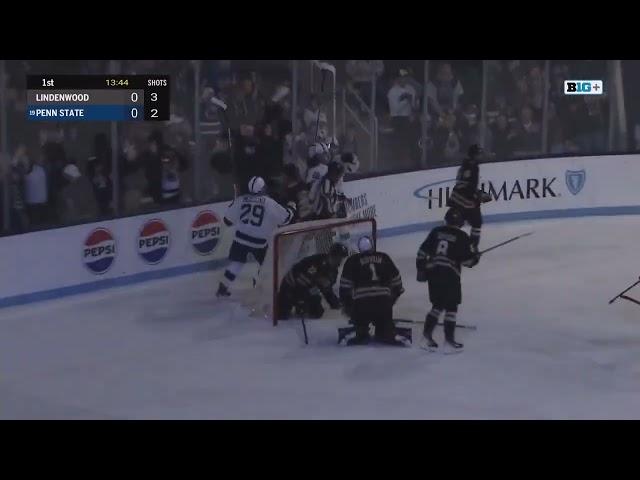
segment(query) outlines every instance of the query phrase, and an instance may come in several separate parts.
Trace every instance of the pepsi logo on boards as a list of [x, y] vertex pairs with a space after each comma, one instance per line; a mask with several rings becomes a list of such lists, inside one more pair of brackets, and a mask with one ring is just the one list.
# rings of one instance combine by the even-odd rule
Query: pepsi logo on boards
[[215, 250], [220, 240], [221, 232], [221, 226], [219, 218], [211, 211], [207, 210], [198, 213], [191, 226], [191, 243], [196, 252], [201, 255], [209, 255]]
[[83, 256], [84, 265], [94, 274], [102, 274], [108, 271], [114, 263], [116, 256], [116, 243], [113, 235], [107, 228], [95, 228], [84, 241]]
[[159, 219], [152, 219], [144, 224], [138, 236], [137, 245], [138, 253], [145, 263], [152, 264], [158, 264], [164, 259], [168, 251], [170, 244], [170, 233], [167, 227], [163, 221]]

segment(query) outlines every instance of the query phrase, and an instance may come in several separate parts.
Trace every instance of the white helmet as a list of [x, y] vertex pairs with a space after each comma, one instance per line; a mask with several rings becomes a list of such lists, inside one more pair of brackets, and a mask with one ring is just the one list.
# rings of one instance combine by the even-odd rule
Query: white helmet
[[308, 152], [308, 158], [312, 159], [317, 156], [320, 156], [320, 161], [323, 163], [328, 163], [330, 155], [329, 154], [329, 147], [326, 143], [320, 142], [316, 142], [309, 147]]
[[261, 177], [255, 176], [250, 179], [250, 180], [248, 184], [248, 188], [250, 193], [256, 194], [260, 193], [264, 190], [265, 186], [265, 182]]
[[358, 241], [358, 249], [360, 253], [364, 253], [373, 250], [373, 245], [371, 239], [367, 236], [362, 236]]

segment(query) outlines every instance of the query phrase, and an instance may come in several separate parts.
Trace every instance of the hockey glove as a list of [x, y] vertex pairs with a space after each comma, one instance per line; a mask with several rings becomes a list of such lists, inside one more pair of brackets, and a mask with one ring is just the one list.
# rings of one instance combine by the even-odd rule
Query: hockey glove
[[428, 273], [426, 269], [422, 269], [417, 271], [417, 282], [422, 283], [424, 283], [428, 281]]
[[332, 292], [326, 292], [325, 297], [330, 306], [331, 309], [336, 310], [341, 308], [341, 304], [339, 300], [336, 295]]
[[480, 203], [486, 203], [492, 201], [492, 198], [490, 194], [479, 189], [477, 193]]
[[475, 255], [470, 259], [464, 262], [463, 261], [463, 265], [469, 268], [472, 268], [478, 264], [480, 259], [481, 254], [479, 253]]

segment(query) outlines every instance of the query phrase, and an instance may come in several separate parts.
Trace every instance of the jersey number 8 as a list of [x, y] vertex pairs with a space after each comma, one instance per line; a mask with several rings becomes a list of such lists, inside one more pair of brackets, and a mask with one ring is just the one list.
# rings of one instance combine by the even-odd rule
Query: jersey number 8
[[442, 240], [438, 243], [436, 251], [437, 256], [438, 255], [442, 255], [447, 256], [448, 247], [448, 243], [446, 240]]
[[[264, 207], [261, 205], [257, 205], [243, 204], [241, 208], [242, 212], [240, 217], [240, 221], [245, 224], [249, 223], [254, 226], [259, 227], [262, 225], [264, 218]], [[251, 219], [248, 218], [250, 212], [251, 214]]]

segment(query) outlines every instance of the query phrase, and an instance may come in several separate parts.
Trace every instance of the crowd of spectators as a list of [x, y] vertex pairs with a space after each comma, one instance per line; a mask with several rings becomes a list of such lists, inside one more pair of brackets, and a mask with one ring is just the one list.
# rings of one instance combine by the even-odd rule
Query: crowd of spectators
[[[330, 104], [318, 91], [299, 89], [296, 113], [297, 132], [292, 132], [292, 92], [290, 63], [285, 61], [168, 61], [148, 60], [104, 61], [13, 61], [6, 61], [7, 83], [6, 95], [10, 158], [5, 163], [7, 192], [1, 191], [0, 202], [9, 201], [10, 233], [72, 224], [228, 198], [246, 188], [247, 179], [255, 174], [264, 177], [272, 191], [293, 180], [292, 164], [299, 179], [305, 179], [309, 147], [319, 140], [330, 146], [332, 154], [362, 154], [367, 142], [357, 121], [348, 117], [345, 125], [329, 124]], [[422, 149], [427, 149], [428, 167], [457, 164], [470, 145], [484, 140], [485, 150], [498, 161], [543, 153], [544, 61], [488, 61], [486, 76], [486, 127], [481, 127], [482, 61], [431, 61], [428, 82], [424, 81], [424, 62], [400, 60], [331, 60], [338, 68], [338, 82], [364, 100], [354, 110], [364, 115], [375, 114], [379, 120], [380, 170], [419, 168]], [[117, 139], [113, 142], [111, 126], [105, 122], [41, 123], [26, 121], [26, 74], [38, 72], [88, 74], [169, 74], [171, 79], [171, 119], [165, 123], [125, 122], [117, 124]], [[548, 98], [547, 152], [553, 154], [598, 152], [607, 150], [608, 96], [565, 96], [562, 82], [568, 78], [606, 78], [606, 61], [551, 61]], [[222, 99], [229, 107], [224, 115], [211, 99]], [[195, 138], [198, 127], [201, 141], [197, 152]], [[421, 142], [422, 128], [426, 128], [427, 144]], [[427, 114], [423, 125], [424, 97]]]
[[543, 147], [544, 61], [501, 60], [487, 62], [487, 104], [486, 127], [483, 134], [481, 119], [482, 81], [482, 61], [431, 61], [426, 88], [427, 108], [426, 123], [427, 145], [422, 145], [424, 65], [424, 61], [349, 60], [345, 69], [349, 85], [369, 105], [371, 101], [372, 77], [376, 76], [375, 112], [381, 121], [381, 143], [386, 142], [385, 158], [388, 168], [415, 168], [420, 166], [421, 149], [426, 147], [429, 167], [456, 164], [469, 146], [482, 140], [489, 155], [498, 160], [550, 153], [554, 154], [602, 152], [607, 149], [608, 96], [565, 96], [563, 89], [563, 81], [570, 78], [607, 78], [606, 61], [552, 61], [549, 80], [548, 131], [547, 150]]

